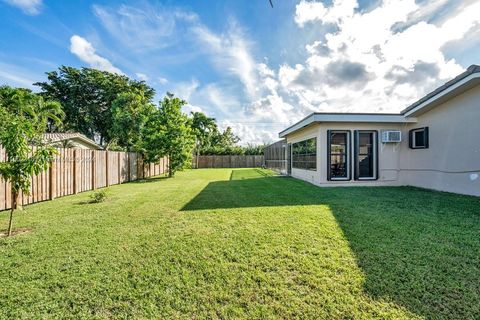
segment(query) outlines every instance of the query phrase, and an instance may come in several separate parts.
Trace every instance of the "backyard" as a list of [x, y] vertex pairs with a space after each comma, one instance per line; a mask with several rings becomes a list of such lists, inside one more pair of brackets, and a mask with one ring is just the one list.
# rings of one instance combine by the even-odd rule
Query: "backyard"
[[[400, 318], [479, 319], [480, 312], [480, 199], [407, 187], [339, 188], [319, 188], [299, 180], [276, 176], [272, 171], [257, 169], [200, 169], [180, 172], [172, 179], [160, 178], [109, 187], [107, 202], [89, 204], [89, 192], [32, 205], [16, 213], [15, 228], [24, 228], [30, 231], [8, 239], [0, 238], [0, 318], [313, 318], [317, 319]], [[6, 226], [7, 212], [0, 212], [1, 227]]]

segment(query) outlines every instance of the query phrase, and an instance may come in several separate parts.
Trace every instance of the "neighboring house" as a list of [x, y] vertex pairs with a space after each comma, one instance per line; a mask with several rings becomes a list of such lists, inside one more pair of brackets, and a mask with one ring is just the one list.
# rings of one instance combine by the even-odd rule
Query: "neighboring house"
[[44, 142], [48, 143], [56, 147], [63, 148], [91, 149], [96, 150], [102, 149], [103, 148], [94, 141], [79, 133], [44, 133], [43, 138]]
[[480, 196], [480, 66], [473, 65], [466, 71], [413, 104], [398, 114], [320, 113], [314, 113], [281, 132], [279, 136], [287, 140], [288, 170], [292, 176], [320, 186], [389, 186], [409, 185], [451, 192]]

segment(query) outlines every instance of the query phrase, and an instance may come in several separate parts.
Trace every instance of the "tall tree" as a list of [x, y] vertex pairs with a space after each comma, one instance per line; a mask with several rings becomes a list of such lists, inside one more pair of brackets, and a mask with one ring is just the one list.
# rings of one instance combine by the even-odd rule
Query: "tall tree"
[[72, 67], [63, 66], [57, 71], [47, 72], [48, 81], [34, 84], [40, 87], [42, 96], [48, 99], [60, 101], [65, 113], [64, 129], [76, 131], [80, 132], [93, 139], [97, 138], [101, 144], [107, 147], [113, 139], [111, 134], [113, 122], [112, 107], [113, 103], [117, 98], [119, 94], [131, 92], [141, 94], [148, 100], [152, 100], [155, 93], [154, 89], [145, 84], [145, 82], [130, 79], [126, 76], [99, 70], [88, 68], [77, 69]]
[[234, 134], [231, 128], [232, 127], [227, 127], [225, 130], [214, 137], [213, 142], [214, 144], [222, 147], [226, 149], [233, 148], [240, 140], [240, 138]]
[[18, 199], [20, 191], [29, 194], [32, 176], [47, 169], [55, 152], [54, 148], [43, 143], [42, 135], [49, 121], [60, 122], [62, 111], [59, 103], [47, 101], [25, 89], [16, 89], [8, 87], [0, 87], [0, 128], [0, 142], [6, 153], [6, 161], [0, 163], [0, 176], [11, 183], [12, 205], [7, 232], [7, 236], [11, 235], [14, 211], [18, 208]]
[[217, 124], [214, 118], [207, 117], [204, 113], [200, 112], [192, 112], [191, 115], [192, 115], [191, 124], [195, 138], [195, 147], [197, 163], [196, 167], [198, 167], [198, 157], [202, 149], [205, 149], [211, 146], [212, 139], [218, 132]]
[[148, 121], [145, 127], [143, 137], [143, 148], [145, 151], [146, 160], [152, 162], [157, 161], [162, 157], [167, 156], [169, 160], [169, 176], [172, 177], [176, 171], [181, 170], [186, 167], [190, 163], [195, 141], [194, 134], [191, 125], [190, 119], [183, 113], [181, 109], [187, 102], [176, 97], [172, 93], [168, 93], [160, 103], [160, 107], [152, 117]]
[[142, 152], [141, 144], [143, 131], [146, 124], [149, 119], [155, 112], [155, 106], [141, 93], [126, 92], [128, 93], [122, 93], [112, 102], [112, 113], [113, 121], [110, 135], [115, 141], [117, 145], [124, 148], [128, 151]]

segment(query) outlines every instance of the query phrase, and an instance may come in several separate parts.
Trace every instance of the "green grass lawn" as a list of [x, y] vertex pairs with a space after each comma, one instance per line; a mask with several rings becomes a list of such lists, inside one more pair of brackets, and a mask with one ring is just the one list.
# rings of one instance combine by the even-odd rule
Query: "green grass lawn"
[[[209, 169], [182, 172], [172, 179], [161, 178], [111, 187], [107, 203], [87, 204], [89, 192], [29, 206], [15, 216], [15, 228], [33, 228], [32, 232], [0, 240], [0, 319], [27, 318], [249, 318], [371, 319], [400, 318], [477, 319], [480, 315], [480, 199], [413, 188], [319, 188], [295, 179], [275, 176], [270, 171], [250, 169]], [[0, 214], [1, 227], [6, 226], [7, 212]]]

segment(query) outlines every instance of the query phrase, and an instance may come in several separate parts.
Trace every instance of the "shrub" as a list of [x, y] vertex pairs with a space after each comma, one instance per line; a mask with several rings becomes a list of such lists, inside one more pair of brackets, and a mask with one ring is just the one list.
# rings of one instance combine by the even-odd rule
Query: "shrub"
[[102, 189], [102, 190], [97, 191], [90, 195], [91, 203], [99, 203], [104, 202], [107, 198], [107, 191], [106, 189]]

